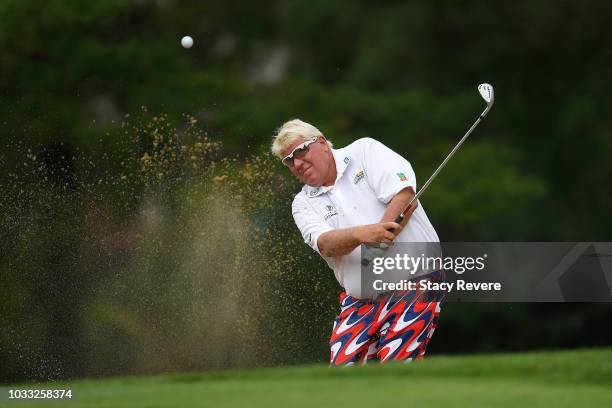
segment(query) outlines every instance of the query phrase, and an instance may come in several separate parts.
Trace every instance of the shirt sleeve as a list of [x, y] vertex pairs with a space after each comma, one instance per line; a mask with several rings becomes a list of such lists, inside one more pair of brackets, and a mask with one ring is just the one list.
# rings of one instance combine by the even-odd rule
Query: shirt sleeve
[[307, 200], [298, 196], [294, 200], [292, 206], [292, 212], [295, 222], [303, 237], [305, 243], [307, 244], [327, 260], [320, 252], [317, 242], [320, 235], [333, 229], [335, 229], [324, 220], [322, 215], [316, 213], [313, 207], [305, 201]]
[[386, 204], [398, 193], [405, 188], [410, 187], [416, 192], [416, 176], [409, 162], [401, 156], [377, 140], [369, 138], [363, 139], [362, 147], [363, 161], [368, 183], [375, 193], [379, 201]]

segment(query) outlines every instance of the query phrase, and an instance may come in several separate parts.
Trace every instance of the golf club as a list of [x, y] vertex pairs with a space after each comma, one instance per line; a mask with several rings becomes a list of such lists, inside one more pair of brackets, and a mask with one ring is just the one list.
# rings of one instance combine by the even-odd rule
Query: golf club
[[[409, 211], [416, 200], [424, 193], [427, 188], [468, 137], [477, 126], [486, 116], [494, 103], [494, 91], [493, 86], [487, 83], [478, 84], [478, 90], [481, 96], [485, 101], [487, 105], [485, 109], [443, 161], [413, 198], [404, 210], [394, 221], [399, 224], [404, 220], [405, 216]], [[379, 256], [376, 251], [367, 251], [362, 258], [362, 265], [367, 266], [375, 256]], [[389, 246], [386, 244], [382, 243], [378, 246], [384, 250]]]

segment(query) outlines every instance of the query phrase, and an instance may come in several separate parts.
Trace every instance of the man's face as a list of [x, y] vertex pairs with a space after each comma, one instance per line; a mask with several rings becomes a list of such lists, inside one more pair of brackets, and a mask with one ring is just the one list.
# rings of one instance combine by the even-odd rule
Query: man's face
[[[329, 177], [330, 171], [330, 166], [335, 166], [335, 164], [325, 138], [321, 135], [316, 141], [308, 146], [308, 151], [303, 155], [298, 158], [294, 158], [293, 165], [288, 167], [292, 174], [298, 178], [303, 183], [315, 187], [321, 186], [327, 181], [325, 177]], [[306, 142], [300, 138], [286, 148], [280, 151], [284, 158], [293, 152], [295, 148]]]

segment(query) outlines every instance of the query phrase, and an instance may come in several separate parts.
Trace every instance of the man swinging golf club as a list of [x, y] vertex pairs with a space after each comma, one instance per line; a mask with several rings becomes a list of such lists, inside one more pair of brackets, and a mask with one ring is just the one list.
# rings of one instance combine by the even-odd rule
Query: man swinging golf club
[[395, 240], [411, 242], [439, 242], [438, 237], [422, 206], [412, 205], [400, 224], [393, 221], [410, 203], [416, 190], [416, 179], [410, 163], [377, 140], [366, 138], [360, 139], [341, 149], [333, 149], [332, 144], [317, 128], [297, 119], [285, 123], [274, 137], [272, 151], [304, 185], [293, 201], [292, 210], [295, 221], [306, 242], [327, 261], [344, 291], [340, 296], [341, 309], [335, 321], [330, 340], [331, 365], [365, 363], [371, 360], [388, 361], [407, 361], [422, 358], [436, 326], [440, 310], [440, 302], [420, 301], [414, 293], [392, 293], [379, 299], [360, 299], [361, 266], [360, 245], [364, 243], [390, 243]]
[[[423, 208], [418, 205], [418, 199], [480, 122], [484, 119], [494, 103], [494, 90], [490, 84], [484, 83], [478, 86], [478, 91], [487, 104], [485, 109], [435, 171], [416, 194], [416, 177], [409, 162], [378, 141], [368, 138], [360, 139], [342, 149], [333, 149], [332, 144], [315, 126], [297, 119], [285, 123], [274, 136], [272, 151], [305, 186], [295, 197], [292, 206], [293, 217], [306, 243], [322, 256], [333, 270], [337, 280], [344, 289], [340, 296], [340, 311], [335, 320], [330, 338], [330, 365], [347, 365], [372, 361], [411, 361], [423, 357], [437, 324], [441, 308], [438, 297], [421, 296], [420, 291], [394, 291], [373, 299], [361, 298], [361, 265], [368, 265], [374, 256], [373, 252], [360, 254], [359, 245], [370, 243], [388, 244], [396, 240], [404, 242], [440, 242]], [[444, 271], [436, 271], [427, 276], [431, 281], [444, 280]]]

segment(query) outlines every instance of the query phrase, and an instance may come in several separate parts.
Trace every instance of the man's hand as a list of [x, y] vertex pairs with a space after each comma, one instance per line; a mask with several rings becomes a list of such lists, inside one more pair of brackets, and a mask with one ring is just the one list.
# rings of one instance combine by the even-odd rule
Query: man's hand
[[399, 233], [402, 227], [401, 225], [394, 222], [380, 222], [382, 223], [363, 225], [354, 228], [353, 232], [357, 241], [361, 244], [376, 243], [391, 243]]

